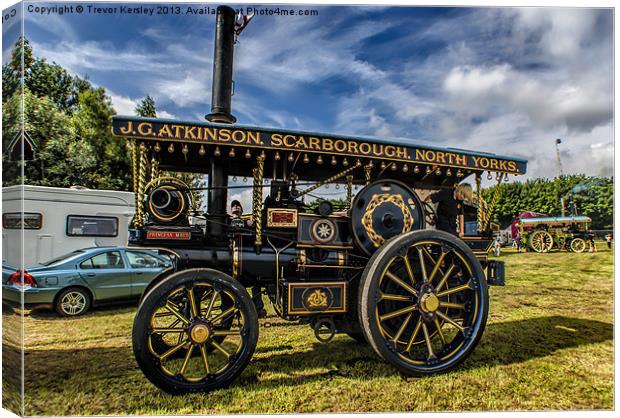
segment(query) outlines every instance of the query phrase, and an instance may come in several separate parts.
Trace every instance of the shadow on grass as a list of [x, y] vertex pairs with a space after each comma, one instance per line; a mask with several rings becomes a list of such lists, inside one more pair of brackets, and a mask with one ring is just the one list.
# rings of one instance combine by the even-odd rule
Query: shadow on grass
[[[129, 301], [124, 301], [111, 303], [103, 305], [99, 305], [91, 308], [89, 311], [84, 314], [73, 317], [62, 317], [57, 312], [50, 308], [40, 308], [25, 311], [25, 315], [34, 319], [47, 320], [53, 320], [55, 319], [64, 321], [71, 320], [78, 320], [86, 318], [89, 316], [109, 315], [111, 313], [118, 313], [127, 310], [137, 310], [139, 302], [131, 300]], [[19, 310], [14, 312], [19, 314]]]
[[547, 316], [518, 321], [512, 321], [488, 324], [482, 339], [478, 346], [469, 359], [465, 364], [465, 368], [475, 368], [482, 365], [504, 364], [505, 365], [524, 362], [533, 359], [547, 356], [558, 350], [607, 341], [613, 339], [613, 325], [600, 321], [559, 316]]
[[[253, 359], [248, 368], [233, 386], [248, 386], [248, 390], [262, 390], [280, 386], [296, 386], [308, 382], [336, 377], [368, 379], [387, 376], [399, 376], [395, 369], [378, 358], [370, 347], [345, 338], [339, 339], [329, 344], [314, 343], [311, 350], [290, 353], [289, 348], [271, 350], [274, 354], [261, 350], [261, 354]], [[613, 325], [599, 321], [558, 316], [550, 316], [517, 321], [489, 324], [480, 344], [464, 365], [465, 370], [499, 364], [504, 365], [524, 362], [532, 359], [545, 357], [559, 350], [607, 341], [613, 339]], [[144, 395], [146, 381], [137, 367], [130, 347], [104, 347], [96, 349], [53, 350], [34, 350], [26, 353], [26, 393], [35, 393], [38, 389], [67, 391], [67, 379], [79, 381], [80, 391], [109, 393], [115, 393], [114, 387], [122, 388], [130, 398]], [[270, 372], [280, 376], [272, 379], [260, 380], [261, 372]]]
[[22, 415], [21, 399], [21, 357], [19, 348], [15, 348], [15, 346], [2, 343], [2, 373], [3, 377], [2, 382], [2, 407], [18, 415]]

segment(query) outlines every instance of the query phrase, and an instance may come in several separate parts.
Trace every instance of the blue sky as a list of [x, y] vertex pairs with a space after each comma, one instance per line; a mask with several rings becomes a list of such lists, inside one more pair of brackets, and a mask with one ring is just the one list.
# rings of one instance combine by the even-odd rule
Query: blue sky
[[[613, 25], [611, 9], [525, 8], [336, 7], [302, 6], [319, 12], [318, 16], [256, 16], [239, 38], [235, 55], [235, 92], [232, 112], [242, 124], [388, 137], [402, 137], [429, 143], [523, 157], [529, 160], [528, 177], [554, 177], [557, 173], [554, 139], [560, 137], [564, 173], [613, 174]], [[201, 121], [210, 109], [214, 16], [91, 14], [42, 15], [25, 11], [25, 32], [37, 56], [45, 57], [107, 89], [118, 114], [132, 114], [136, 103], [148, 93], [155, 98], [160, 116]], [[4, 43], [3, 58], [8, 56], [11, 45]], [[4, 32], [15, 30], [5, 23]], [[188, 4], [177, 4], [184, 12]]]

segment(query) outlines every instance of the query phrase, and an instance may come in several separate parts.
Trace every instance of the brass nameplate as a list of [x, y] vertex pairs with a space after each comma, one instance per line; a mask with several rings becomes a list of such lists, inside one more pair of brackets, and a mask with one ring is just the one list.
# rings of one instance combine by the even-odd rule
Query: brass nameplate
[[187, 231], [147, 231], [146, 239], [173, 240], [191, 240], [191, 233]]
[[297, 209], [285, 209], [269, 208], [267, 211], [267, 226], [271, 228], [297, 228]]

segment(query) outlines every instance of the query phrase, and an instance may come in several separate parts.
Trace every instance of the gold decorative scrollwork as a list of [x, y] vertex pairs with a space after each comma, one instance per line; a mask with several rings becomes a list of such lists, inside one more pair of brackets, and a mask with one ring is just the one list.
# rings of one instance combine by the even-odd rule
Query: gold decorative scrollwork
[[365, 183], [366, 185], [370, 184], [371, 178], [371, 174], [373, 166], [372, 160], [370, 163], [364, 166], [365, 178]]
[[328, 302], [327, 295], [321, 289], [317, 289], [309, 295], [306, 302], [307, 302], [308, 307], [313, 308], [323, 308], [328, 306]]
[[380, 247], [385, 242], [385, 238], [378, 234], [374, 229], [372, 221], [372, 216], [375, 209], [385, 203], [389, 202], [397, 206], [403, 213], [403, 226], [402, 233], [409, 232], [412, 228], [414, 223], [414, 219], [410, 212], [410, 211], [400, 194], [374, 194], [371, 199], [362, 218], [361, 222], [367, 233], [369, 238], [376, 248]]
[[158, 178], [160, 174], [159, 171], [159, 162], [154, 156], [151, 160], [151, 181], [152, 181]]

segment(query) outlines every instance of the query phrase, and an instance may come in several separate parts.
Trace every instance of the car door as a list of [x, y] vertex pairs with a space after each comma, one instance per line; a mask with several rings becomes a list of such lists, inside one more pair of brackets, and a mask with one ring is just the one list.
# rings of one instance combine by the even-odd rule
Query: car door
[[152, 279], [169, 265], [162, 260], [147, 252], [135, 250], [126, 250], [125, 253], [131, 270], [132, 278], [132, 284], [131, 295], [137, 297], [141, 296], [143, 292]]
[[131, 296], [131, 281], [132, 277], [130, 271], [126, 266], [120, 250], [111, 250], [99, 253], [81, 262], [78, 266], [78, 270], [80, 275], [94, 292], [96, 300], [115, 299], [127, 298]]

